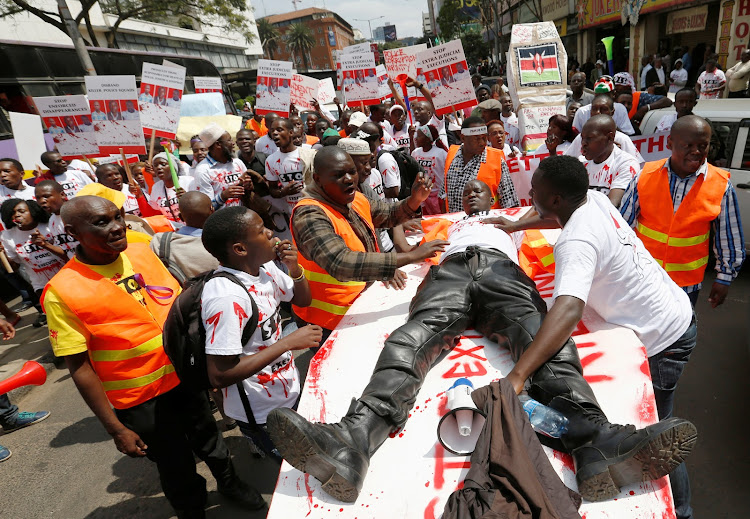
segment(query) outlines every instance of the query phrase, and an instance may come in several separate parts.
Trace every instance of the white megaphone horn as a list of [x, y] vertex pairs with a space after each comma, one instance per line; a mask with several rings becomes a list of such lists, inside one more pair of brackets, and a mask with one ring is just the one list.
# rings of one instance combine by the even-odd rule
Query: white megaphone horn
[[440, 443], [449, 451], [458, 455], [469, 455], [474, 451], [477, 440], [485, 424], [485, 416], [483, 412], [477, 409], [471, 397], [474, 388], [472, 383], [467, 378], [461, 378], [456, 381], [447, 392], [447, 406], [448, 412], [440, 419], [437, 432]]

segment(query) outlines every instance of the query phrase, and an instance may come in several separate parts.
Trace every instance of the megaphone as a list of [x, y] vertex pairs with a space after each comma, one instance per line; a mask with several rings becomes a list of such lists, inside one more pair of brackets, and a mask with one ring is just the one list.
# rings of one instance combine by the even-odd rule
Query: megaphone
[[456, 381], [447, 392], [447, 406], [448, 412], [440, 419], [437, 432], [440, 443], [449, 451], [458, 455], [469, 455], [474, 451], [478, 437], [483, 429], [486, 419], [485, 413], [477, 409], [471, 397], [474, 388], [472, 383], [467, 378], [461, 378]]
[[45, 369], [38, 363], [34, 361], [26, 361], [19, 372], [4, 380], [0, 381], [0, 394], [4, 394], [14, 389], [28, 385], [41, 385], [46, 382], [47, 374]]
[[410, 101], [408, 95], [408, 91], [406, 85], [408, 78], [408, 74], [398, 74], [396, 77], [396, 81], [400, 84], [404, 101], [409, 119], [410, 125], [413, 125], [412, 113], [411, 112]]

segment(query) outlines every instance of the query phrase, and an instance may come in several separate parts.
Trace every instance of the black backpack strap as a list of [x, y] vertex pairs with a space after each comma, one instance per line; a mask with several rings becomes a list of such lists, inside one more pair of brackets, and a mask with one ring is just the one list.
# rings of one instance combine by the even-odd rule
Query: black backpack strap
[[175, 232], [163, 232], [159, 239], [158, 250], [159, 254], [158, 255], [160, 259], [172, 276], [184, 287], [187, 280], [188, 279], [184, 272], [177, 266], [170, 262], [171, 244]]

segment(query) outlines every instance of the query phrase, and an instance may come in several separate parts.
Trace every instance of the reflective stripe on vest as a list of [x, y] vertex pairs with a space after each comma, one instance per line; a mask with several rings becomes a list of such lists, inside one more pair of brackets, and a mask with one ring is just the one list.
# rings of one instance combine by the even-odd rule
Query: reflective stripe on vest
[[708, 164], [705, 175], [699, 175], [675, 212], [669, 184], [669, 171], [664, 160], [646, 163], [638, 179], [637, 188], [640, 210], [635, 228], [636, 234], [654, 258], [667, 272], [673, 281], [683, 287], [698, 284], [703, 280], [705, 268], [708, 262], [711, 223], [718, 217], [730, 174]]
[[[316, 324], [327, 329], [334, 329], [359, 295], [366, 286], [366, 282], [358, 281], [339, 281], [314, 262], [299, 254], [299, 261], [305, 270], [305, 276], [309, 282], [312, 299], [311, 304], [306, 307], [293, 306], [295, 314], [308, 323]], [[348, 248], [356, 252], [366, 252], [366, 248], [344, 216], [334, 209], [322, 202], [309, 198], [304, 198], [297, 203], [294, 210], [302, 206], [311, 205], [321, 208], [331, 221], [335, 233], [342, 237]], [[367, 225], [377, 249], [377, 242], [371, 216], [369, 203], [362, 193], [357, 192], [351, 207]]]
[[76, 260], [69, 261], [48, 284], [42, 297], [43, 301], [47, 289], [52, 289], [86, 329], [89, 335], [87, 347], [92, 366], [101, 382], [110, 403], [117, 409], [126, 409], [140, 404], [169, 391], [179, 384], [179, 380], [163, 348], [162, 329], [172, 303], [180, 291], [180, 287], [148, 245], [141, 243], [130, 243], [122, 256], [124, 266], [130, 265], [135, 273], [143, 274], [147, 284], [167, 287], [173, 290], [172, 298], [156, 301], [142, 288], [145, 306], [112, 281], [103, 277], [84, 264]]
[[[505, 158], [504, 152], [490, 147], [486, 148], [487, 153], [486, 160], [480, 167], [476, 179], [480, 180], [489, 186], [493, 197], [493, 203], [492, 208], [501, 208], [500, 203], [500, 195], [499, 190], [501, 185], [502, 171], [502, 163]], [[446, 197], [446, 201], [449, 194], [449, 183], [448, 172], [455, 157], [461, 146], [454, 145], [450, 147], [445, 163], [444, 186]], [[449, 202], [445, 202], [447, 203], [449, 208]]]

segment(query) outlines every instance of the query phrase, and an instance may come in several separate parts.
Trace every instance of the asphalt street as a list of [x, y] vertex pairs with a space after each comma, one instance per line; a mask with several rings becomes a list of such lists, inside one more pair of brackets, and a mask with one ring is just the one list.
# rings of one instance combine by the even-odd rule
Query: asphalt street
[[[51, 410], [52, 416], [44, 422], [0, 437], [0, 443], [14, 451], [12, 458], [0, 466], [2, 504], [0, 516], [16, 519], [47, 517], [76, 518], [142, 518], [165, 519], [173, 517], [173, 511], [161, 492], [155, 465], [144, 459], [130, 459], [120, 454], [109, 437], [81, 399], [66, 369], [52, 369], [45, 385], [33, 388], [19, 399], [22, 411]], [[750, 449], [745, 442], [750, 425], [750, 407], [745, 397], [750, 389], [748, 328], [750, 321], [750, 274], [746, 271], [732, 286], [728, 300], [722, 307], [711, 309], [707, 303], [708, 287], [704, 291], [698, 306], [699, 332], [698, 345], [680, 382], [675, 414], [692, 420], [699, 429], [699, 442], [688, 463], [692, 483], [695, 517], [712, 519], [745, 517], [750, 476]], [[259, 488], [269, 502], [279, 466], [272, 461], [255, 459], [236, 429], [225, 434], [239, 473]], [[48, 359], [49, 346], [41, 340], [42, 332], [28, 327], [0, 355], [3, 372], [14, 371], [24, 357]], [[250, 513], [233, 505], [215, 492], [216, 485], [204, 463], [199, 463], [199, 470], [209, 483], [209, 518], [262, 518], [266, 512]], [[310, 351], [297, 358], [300, 370], [306, 372]], [[32, 309], [22, 323], [31, 323], [34, 317]]]

